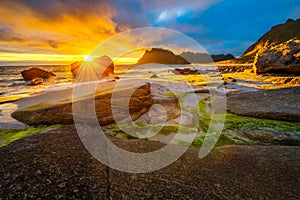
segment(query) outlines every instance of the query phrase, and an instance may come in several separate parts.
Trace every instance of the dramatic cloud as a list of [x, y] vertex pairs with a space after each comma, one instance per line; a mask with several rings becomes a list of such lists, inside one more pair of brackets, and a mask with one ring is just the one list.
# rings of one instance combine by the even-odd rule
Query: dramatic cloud
[[[38, 54], [75, 55], [86, 55], [101, 42], [119, 32], [141, 27], [160, 27], [169, 28], [184, 33], [203, 45], [209, 53], [232, 53], [240, 56], [246, 48], [274, 25], [285, 22], [288, 17], [299, 18], [300, 2], [293, 0], [264, 0], [241, 1], [223, 0], [191, 0], [187, 1], [177, 0], [153, 0], [149, 1], [131, 0], [90, 0], [86, 1], [80, 0], [55, 0], [51, 1], [31, 0], [0, 0], [0, 60], [9, 53]], [[145, 40], [152, 41], [161, 41], [160, 35], [145, 35]], [[128, 38], [123, 43], [129, 46], [136, 41]], [[166, 38], [164, 45], [172, 46]]]
[[299, 1], [289, 0], [267, 0], [237, 1], [226, 0], [220, 1], [161, 1], [157, 0], [151, 1], [144, 1], [141, 5], [138, 0], [131, 1], [126, 4], [125, 1], [114, 0], [114, 5], [118, 10], [117, 14], [113, 19], [129, 27], [134, 28], [142, 26], [147, 26], [164, 27], [176, 30], [186, 34], [196, 40], [207, 49], [210, 53], [232, 53], [237, 56], [242, 54], [245, 49], [273, 26], [277, 24], [284, 23], [289, 16], [295, 19], [300, 17], [299, 9], [300, 5]]
[[157, 26], [169, 28], [177, 28], [181, 27], [182, 32], [188, 31], [195, 28], [195, 22], [190, 23], [186, 23], [182, 20], [192, 12], [190, 11], [196, 10], [200, 12], [222, 0], [192, 0], [188, 1], [176, 0], [167, 0], [163, 1], [159, 0], [144, 1], [134, 0], [129, 1], [123, 0], [113, 0], [115, 6], [118, 11], [116, 15], [112, 18], [116, 21], [121, 24], [126, 24], [127, 27], [133, 28], [151, 26]]

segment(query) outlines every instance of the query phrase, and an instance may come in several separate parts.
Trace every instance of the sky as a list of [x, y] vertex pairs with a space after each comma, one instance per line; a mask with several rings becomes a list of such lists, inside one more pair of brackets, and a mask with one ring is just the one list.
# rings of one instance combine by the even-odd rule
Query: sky
[[[153, 0], [149, 1], [143, 0], [29, 0], [0, 0], [0, 63], [18, 62], [29, 63], [53, 63], [57, 62], [66, 63], [82, 59], [86, 56], [100, 43], [121, 32], [136, 28], [147, 27], [156, 27], [172, 29], [190, 37], [199, 43], [210, 54], [230, 53], [236, 56], [240, 56], [254, 42], [274, 25], [283, 23], [289, 18], [295, 19], [300, 18], [300, 1], [296, 0], [200, 0]], [[145, 40], [150, 38], [159, 40], [161, 35], [145, 35]], [[165, 44], [169, 41], [165, 39]]]

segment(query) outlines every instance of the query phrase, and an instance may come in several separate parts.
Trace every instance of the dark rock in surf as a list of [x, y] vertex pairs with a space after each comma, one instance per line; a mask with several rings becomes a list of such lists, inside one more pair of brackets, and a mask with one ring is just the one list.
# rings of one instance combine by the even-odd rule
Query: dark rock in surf
[[153, 74], [153, 75], [148, 78], [160, 78], [156, 75], [158, 74]]
[[52, 78], [50, 77], [55, 77], [56, 75], [54, 73], [50, 72], [37, 68], [30, 68], [32, 69], [25, 70], [21, 72], [22, 76], [23, 77], [25, 81], [30, 81], [36, 78], [47, 79]]
[[43, 79], [41, 78], [35, 78], [30, 81], [30, 85], [38, 85], [43, 83]]
[[198, 70], [189, 68], [185, 68], [181, 69], [179, 68], [175, 68], [173, 71], [174, 74], [181, 75], [179, 74], [184, 75], [199, 74], [200, 74]]

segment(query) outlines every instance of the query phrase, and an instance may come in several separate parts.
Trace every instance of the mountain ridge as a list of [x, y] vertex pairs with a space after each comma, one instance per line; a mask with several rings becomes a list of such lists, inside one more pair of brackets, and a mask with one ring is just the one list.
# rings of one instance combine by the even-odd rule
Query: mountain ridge
[[184, 58], [190, 62], [195, 63], [208, 63], [221, 61], [230, 60], [236, 58], [231, 54], [222, 54], [210, 55], [206, 53], [197, 53], [191, 52], [187, 51], [189, 52], [184, 52], [179, 55]]

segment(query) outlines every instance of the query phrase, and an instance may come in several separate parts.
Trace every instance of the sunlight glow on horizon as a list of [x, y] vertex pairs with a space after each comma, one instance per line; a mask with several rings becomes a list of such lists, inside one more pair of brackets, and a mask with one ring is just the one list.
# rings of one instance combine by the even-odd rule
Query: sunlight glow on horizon
[[[72, 55], [50, 54], [40, 54], [20, 53], [0, 53], [0, 63], [2, 63], [2, 65], [6, 63], [20, 63], [25, 62], [25, 63], [29, 62], [35, 64], [39, 64], [43, 62], [48, 63], [54, 62], [52, 63], [54, 64], [58, 63], [65, 64], [70, 64], [77, 61], [92, 61], [93, 57], [89, 55]], [[135, 64], [138, 60], [141, 57], [131, 57], [123, 56], [125, 57], [113, 58], [112, 59], [116, 65], [129, 64]]]
[[93, 60], [92, 56], [86, 55], [84, 57], [84, 61], [88, 61], [88, 62]]

